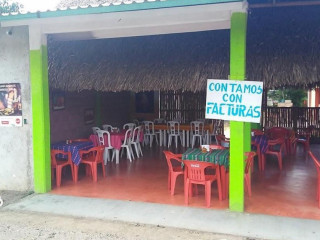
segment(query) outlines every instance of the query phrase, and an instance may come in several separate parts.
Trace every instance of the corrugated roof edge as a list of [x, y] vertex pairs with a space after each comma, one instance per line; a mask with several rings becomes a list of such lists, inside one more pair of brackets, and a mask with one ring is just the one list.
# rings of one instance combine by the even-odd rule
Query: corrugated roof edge
[[80, 15], [91, 14], [108, 13], [113, 12], [132, 11], [154, 9], [162, 8], [179, 7], [197, 5], [211, 4], [224, 3], [237, 2], [241, 2], [244, 0], [138, 0], [134, 1], [109, 4], [103, 4], [91, 6], [91, 5], [52, 10], [33, 12], [18, 12], [7, 14], [0, 14], [0, 21], [6, 21], [22, 19], [45, 18], [67, 16]]

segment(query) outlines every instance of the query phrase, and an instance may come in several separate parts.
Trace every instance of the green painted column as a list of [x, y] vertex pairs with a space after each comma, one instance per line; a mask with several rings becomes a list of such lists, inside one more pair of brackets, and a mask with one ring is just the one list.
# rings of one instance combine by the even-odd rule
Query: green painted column
[[50, 148], [50, 124], [49, 101], [48, 71], [47, 46], [43, 46], [38, 50], [30, 50], [30, 69], [31, 87], [32, 107], [33, 129], [33, 145], [34, 167], [34, 190], [38, 193], [44, 193], [51, 190], [51, 171]]
[[[250, 135], [251, 129], [250, 123], [231, 121], [230, 124], [230, 137], [231, 141], [230, 146], [230, 167], [229, 178], [230, 176], [229, 187], [230, 190], [229, 195], [229, 207], [231, 211], [244, 212], [244, 169], [245, 165], [244, 160], [244, 152], [251, 150], [251, 139]], [[244, 80], [246, 76], [246, 37], [247, 15], [246, 13], [233, 13], [231, 19], [230, 46], [230, 80]]]

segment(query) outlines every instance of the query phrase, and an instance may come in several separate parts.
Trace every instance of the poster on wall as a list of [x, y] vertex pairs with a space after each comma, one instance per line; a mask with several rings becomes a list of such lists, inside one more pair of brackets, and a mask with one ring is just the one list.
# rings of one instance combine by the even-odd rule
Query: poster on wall
[[207, 87], [206, 110], [205, 115], [207, 119], [217, 119], [239, 121], [256, 123], [260, 123], [261, 112], [261, 108], [263, 89], [263, 83], [256, 81], [247, 81], [225, 80], [209, 79], [207, 82]]
[[9, 83], [5, 84], [0, 84], [0, 126], [22, 126], [22, 113], [21, 92], [21, 88], [19, 83]]

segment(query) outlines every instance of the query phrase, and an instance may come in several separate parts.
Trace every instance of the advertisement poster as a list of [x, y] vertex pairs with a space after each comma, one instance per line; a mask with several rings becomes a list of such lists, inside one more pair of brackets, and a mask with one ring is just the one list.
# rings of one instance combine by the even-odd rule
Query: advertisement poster
[[256, 123], [260, 123], [261, 113], [261, 109], [263, 89], [263, 83], [255, 81], [243, 81], [210, 79], [207, 82], [206, 114], [205, 114], [207, 119], [217, 119], [239, 121]]
[[9, 83], [5, 84], [0, 84], [0, 126], [22, 126], [22, 113], [21, 92], [21, 88], [19, 83]]

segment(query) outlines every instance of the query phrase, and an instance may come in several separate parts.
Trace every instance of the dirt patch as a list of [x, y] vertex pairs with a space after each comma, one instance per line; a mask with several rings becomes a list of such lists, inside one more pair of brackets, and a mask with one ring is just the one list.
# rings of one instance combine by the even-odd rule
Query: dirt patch
[[0, 211], [0, 239], [12, 240], [17, 239], [35, 239], [39, 240], [43, 239], [52, 239], [97, 240], [171, 240], [200, 240], [246, 240], [246, 238], [234, 236], [181, 229], [159, 226], [154, 226], [142, 224], [113, 221], [107, 221], [89, 218], [77, 218], [69, 216], [61, 216], [49, 214], [45, 214], [30, 212], [5, 211]]

